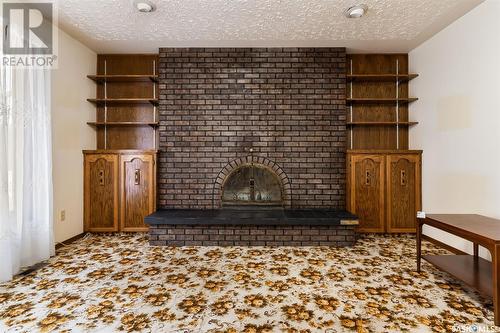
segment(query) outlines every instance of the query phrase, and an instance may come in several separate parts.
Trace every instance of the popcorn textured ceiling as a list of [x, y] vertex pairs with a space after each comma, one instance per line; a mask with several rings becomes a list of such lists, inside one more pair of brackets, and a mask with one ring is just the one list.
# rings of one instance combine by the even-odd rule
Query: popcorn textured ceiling
[[347, 19], [343, 14], [345, 9], [356, 3], [351, 0], [155, 0], [156, 11], [151, 13], [140, 13], [134, 8], [132, 0], [58, 0], [59, 21], [62, 28], [97, 52], [157, 52], [158, 47], [249, 46], [339, 46], [376, 51], [408, 51], [481, 2], [483, 0], [362, 0], [369, 8], [367, 15], [360, 19]]

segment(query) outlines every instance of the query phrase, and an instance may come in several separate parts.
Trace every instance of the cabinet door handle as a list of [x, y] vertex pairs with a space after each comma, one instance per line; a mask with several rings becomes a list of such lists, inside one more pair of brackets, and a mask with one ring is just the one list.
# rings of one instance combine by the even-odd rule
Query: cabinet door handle
[[105, 173], [104, 169], [102, 169], [98, 171], [98, 175], [99, 185], [104, 186], [105, 184]]
[[400, 173], [400, 182], [401, 186], [405, 186], [407, 185], [407, 181], [406, 172], [405, 170], [401, 170]]
[[365, 184], [366, 186], [370, 186], [371, 184], [371, 175], [369, 170], [366, 170], [365, 173]]
[[135, 172], [135, 185], [140, 185], [140, 169], [136, 169]]

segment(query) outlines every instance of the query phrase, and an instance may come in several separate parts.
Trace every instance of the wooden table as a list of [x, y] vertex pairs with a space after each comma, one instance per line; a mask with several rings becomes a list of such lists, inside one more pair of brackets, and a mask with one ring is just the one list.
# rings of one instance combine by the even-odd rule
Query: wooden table
[[[423, 258], [437, 267], [461, 280], [468, 285], [479, 291], [482, 295], [493, 298], [494, 310], [494, 321], [496, 326], [500, 326], [500, 220], [498, 220], [479, 215], [465, 214], [430, 214], [424, 219], [418, 219], [417, 234], [417, 271], [420, 272], [421, 262], [421, 258]], [[421, 255], [422, 226], [425, 224], [434, 227], [465, 239], [473, 243], [473, 255]], [[478, 249], [480, 245], [490, 251], [492, 258], [492, 263], [478, 256]]]

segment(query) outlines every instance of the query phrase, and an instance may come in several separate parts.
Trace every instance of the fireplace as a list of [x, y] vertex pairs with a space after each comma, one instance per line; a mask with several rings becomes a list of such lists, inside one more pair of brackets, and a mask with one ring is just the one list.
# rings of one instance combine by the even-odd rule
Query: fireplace
[[345, 246], [354, 244], [357, 218], [345, 211], [346, 147], [346, 112], [345, 89], [346, 85], [345, 48], [161, 48], [159, 59], [159, 118], [158, 211], [145, 218], [150, 227], [149, 236], [151, 245], [254, 246]]
[[229, 174], [222, 186], [222, 207], [247, 206], [283, 206], [283, 193], [281, 181], [274, 171], [266, 167], [253, 164], [242, 165]]

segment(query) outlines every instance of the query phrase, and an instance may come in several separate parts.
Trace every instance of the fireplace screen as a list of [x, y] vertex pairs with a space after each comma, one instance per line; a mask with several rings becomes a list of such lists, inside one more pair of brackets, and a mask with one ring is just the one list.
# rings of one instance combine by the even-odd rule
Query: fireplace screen
[[252, 165], [244, 165], [231, 173], [228, 177], [223, 186], [222, 197], [222, 205], [282, 205], [282, 193], [281, 182], [276, 174], [268, 168]]

